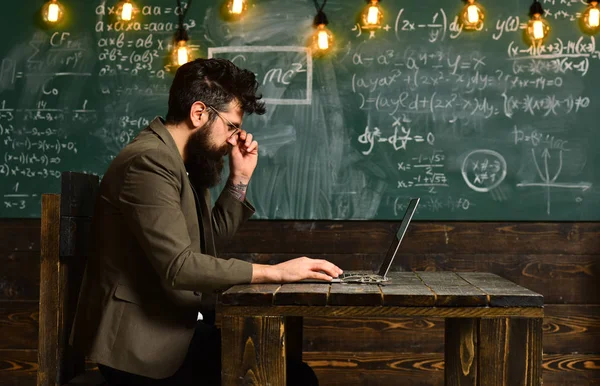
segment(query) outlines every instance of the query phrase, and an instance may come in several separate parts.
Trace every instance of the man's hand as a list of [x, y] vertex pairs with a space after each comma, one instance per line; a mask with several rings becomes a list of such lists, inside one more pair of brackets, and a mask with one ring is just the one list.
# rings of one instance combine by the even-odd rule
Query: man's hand
[[306, 257], [301, 257], [272, 266], [266, 265], [253, 264], [253, 268], [252, 283], [284, 283], [295, 282], [307, 279], [313, 279], [329, 281], [333, 278], [337, 278], [343, 271], [335, 265], [325, 260], [317, 259], [313, 259]]
[[253, 140], [253, 135], [242, 130], [237, 134], [232, 136], [227, 141], [232, 147], [229, 158], [230, 162], [230, 177], [236, 183], [248, 184], [249, 181], [257, 165], [258, 155], [258, 145], [257, 141]]

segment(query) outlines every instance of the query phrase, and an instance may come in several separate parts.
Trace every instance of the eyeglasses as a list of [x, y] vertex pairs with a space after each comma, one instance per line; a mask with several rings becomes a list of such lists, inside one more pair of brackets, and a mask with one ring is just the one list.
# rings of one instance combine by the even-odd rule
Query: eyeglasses
[[210, 106], [206, 106], [209, 108], [213, 111], [226, 123], [229, 128], [234, 130], [230, 137], [235, 135], [236, 134], [240, 131], [241, 131], [241, 125], [239, 126], [233, 123], [222, 115], [213, 107], [209, 105]]

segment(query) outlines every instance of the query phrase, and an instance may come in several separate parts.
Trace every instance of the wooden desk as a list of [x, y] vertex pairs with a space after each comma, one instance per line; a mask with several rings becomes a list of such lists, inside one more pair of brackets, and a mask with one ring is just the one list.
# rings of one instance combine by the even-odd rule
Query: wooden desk
[[219, 308], [222, 319], [222, 386], [253, 385], [285, 386], [285, 360], [302, 360], [302, 316], [332, 317], [393, 317], [424, 316], [445, 318], [445, 385], [497, 386], [541, 385], [543, 302], [542, 296], [491, 273], [416, 272], [395, 272], [390, 275], [391, 281], [384, 285], [332, 284], [239, 285], [231, 288], [220, 297]]

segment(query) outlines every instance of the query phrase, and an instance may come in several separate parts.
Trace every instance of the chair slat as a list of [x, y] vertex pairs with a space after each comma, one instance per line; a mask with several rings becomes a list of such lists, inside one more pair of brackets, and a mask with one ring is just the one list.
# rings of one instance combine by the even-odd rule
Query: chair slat
[[63, 172], [61, 175], [61, 213], [63, 216], [80, 217], [91, 217], [92, 215], [99, 184], [99, 177], [95, 175], [72, 172]]

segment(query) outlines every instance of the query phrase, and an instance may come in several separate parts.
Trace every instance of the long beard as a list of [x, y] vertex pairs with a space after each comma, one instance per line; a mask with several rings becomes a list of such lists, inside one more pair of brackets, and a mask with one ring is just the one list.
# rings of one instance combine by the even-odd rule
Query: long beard
[[226, 143], [219, 148], [211, 144], [209, 138], [210, 130], [204, 126], [191, 136], [186, 146], [186, 160], [185, 165], [189, 175], [192, 184], [199, 187], [210, 188], [218, 185], [221, 180], [222, 171], [224, 166], [224, 156], [229, 154], [230, 146]]

